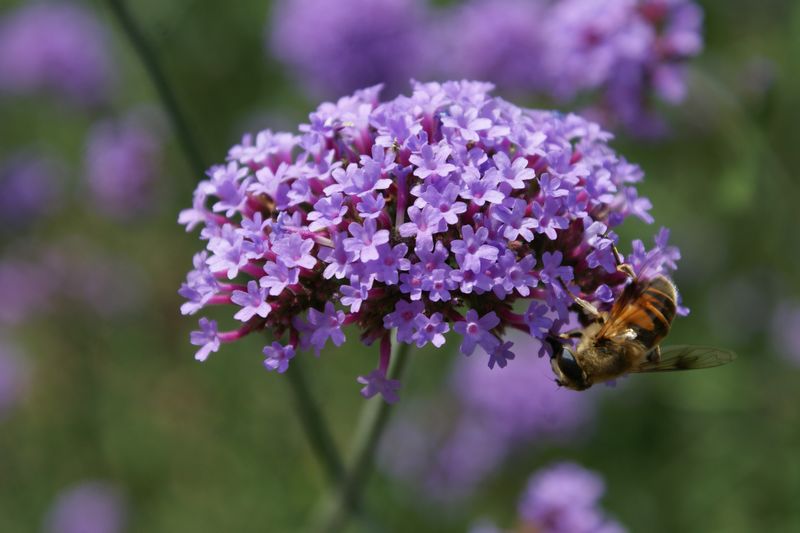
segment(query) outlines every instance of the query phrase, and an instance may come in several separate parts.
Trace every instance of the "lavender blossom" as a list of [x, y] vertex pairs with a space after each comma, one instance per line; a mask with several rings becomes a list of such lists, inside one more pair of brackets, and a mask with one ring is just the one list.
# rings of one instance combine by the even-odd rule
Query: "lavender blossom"
[[610, 126], [621, 126], [633, 134], [650, 135], [663, 131], [663, 124], [652, 108], [653, 99], [677, 105], [686, 93], [685, 64], [702, 50], [702, 10], [693, 0], [558, 0], [554, 1], [496, 0], [471, 0], [442, 14], [445, 31], [440, 34], [442, 64], [437, 67], [451, 76], [493, 79], [502, 90], [517, 94], [535, 93], [568, 102], [588, 94], [593, 96], [592, 115]]
[[43, 530], [47, 533], [121, 533], [126, 530], [127, 516], [126, 504], [120, 490], [107, 482], [95, 481], [84, 481], [63, 490], [56, 498], [46, 517]]
[[[230, 150], [226, 165], [214, 167], [196, 189], [192, 206], [178, 218], [189, 230], [201, 223], [206, 252], [197, 256], [181, 292], [188, 300], [181, 312], [190, 315], [210, 305], [235, 303], [239, 329], [218, 331], [207, 319], [192, 338], [201, 360], [220, 347], [253, 332], [268, 330], [282, 346], [320, 351], [331, 341], [338, 347], [345, 341], [345, 326], [354, 325], [366, 345], [380, 340], [379, 372], [385, 379], [390, 357], [390, 329], [398, 328], [398, 342], [444, 346], [444, 333], [453, 329], [462, 353], [469, 356], [478, 346], [490, 352], [497, 367], [515, 366], [515, 347], [503, 341], [510, 328], [528, 334], [535, 345], [525, 353], [545, 353], [541, 340], [562, 333], [578, 311], [570, 294], [577, 294], [606, 311], [627, 280], [623, 273], [608, 270], [602, 255], [616, 238], [613, 228], [631, 215], [650, 221], [644, 202], [631, 207], [631, 191], [641, 177], [639, 169], [615, 154], [606, 143], [611, 136], [579, 116], [523, 109], [490, 95], [491, 84], [464, 81], [413, 85], [413, 94], [379, 103], [377, 86], [320, 106], [295, 135], [264, 131], [255, 137], [261, 157], [254, 155], [252, 135]], [[668, 272], [676, 267], [677, 251], [666, 243], [666, 233], [660, 233], [653, 251], [637, 243], [631, 262], [646, 261], [650, 272]], [[490, 183], [497, 200], [475, 202], [475, 180]], [[369, 373], [367, 392], [380, 391], [388, 399], [395, 391]], [[447, 117], [471, 117], [456, 128]]]
[[106, 30], [90, 11], [74, 3], [54, 2], [36, 2], [23, 5], [15, 10], [7, 13], [0, 22], [0, 92], [24, 94], [32, 92], [47, 91], [60, 95], [68, 101], [84, 105], [93, 106], [104, 103], [109, 99], [116, 73], [109, 52], [109, 39]]
[[[483, 482], [516, 453], [540, 448], [549, 444], [573, 440], [589, 428], [595, 398], [556, 387], [546, 362], [535, 356], [539, 344], [520, 331], [508, 333], [508, 341], [490, 351], [479, 349], [471, 358], [457, 358], [450, 376], [450, 386], [447, 393], [418, 405], [403, 407], [398, 415], [390, 424], [387, 444], [380, 451], [381, 466], [384, 470], [438, 501], [450, 502], [463, 500], [473, 494]], [[500, 356], [510, 353], [509, 344], [514, 345], [518, 354], [504, 366], [499, 363]]]
[[273, 342], [271, 346], [266, 346], [263, 350], [263, 352], [266, 357], [264, 365], [267, 370], [283, 373], [288, 369], [289, 362], [295, 355], [293, 346], [283, 346], [277, 342]]
[[14, 407], [21, 399], [27, 388], [29, 370], [23, 358], [10, 343], [0, 340], [0, 422], [12, 411]]
[[522, 522], [528, 526], [545, 533], [622, 533], [626, 531], [623, 526], [607, 516], [599, 506], [599, 501], [605, 491], [603, 480], [596, 474], [576, 464], [564, 462], [552, 465], [531, 477], [519, 505], [519, 515]]
[[439, 27], [443, 29], [440, 39], [442, 49], [440, 70], [455, 78], [492, 79], [500, 89], [519, 94], [538, 88], [544, 44], [541, 34], [546, 20], [547, 2], [526, 0], [468, 0], [442, 13]]
[[[152, 207], [161, 156], [160, 136], [146, 118], [141, 115], [132, 114], [118, 121], [102, 121], [94, 126], [87, 139], [85, 161], [86, 177], [92, 200], [99, 212], [114, 218], [125, 219], [138, 215]], [[216, 191], [221, 195], [225, 192], [219, 186]]]
[[21, 151], [4, 160], [0, 166], [0, 220], [4, 231], [24, 228], [36, 222], [39, 218], [54, 213], [59, 207], [64, 170], [61, 162], [49, 156], [43, 155], [35, 151]]
[[342, 0], [333, 5], [325, 0], [280, 0], [273, 9], [268, 47], [270, 53], [286, 65], [302, 80], [301, 87], [307, 87], [314, 96], [331, 97], [373, 84], [384, 83], [393, 91], [401, 89], [410, 77], [421, 77], [426, 72], [425, 47], [425, 4], [418, 0]]
[[594, 112], [611, 124], [620, 124], [631, 132], [643, 135], [659, 134], [664, 126], [650, 107], [650, 101], [656, 98], [672, 105], [682, 101], [686, 91], [685, 62], [702, 50], [702, 10], [691, 0], [563, 0], [555, 3], [550, 16], [554, 31], [548, 34], [549, 48], [545, 70], [548, 74], [552, 95], [562, 98], [572, 98], [577, 90], [600, 90], [600, 102], [594, 106]]

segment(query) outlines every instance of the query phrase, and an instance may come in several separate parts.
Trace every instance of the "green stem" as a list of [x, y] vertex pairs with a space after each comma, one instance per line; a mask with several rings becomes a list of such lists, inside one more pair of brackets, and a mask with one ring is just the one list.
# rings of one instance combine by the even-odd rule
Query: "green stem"
[[[139, 57], [159, 96], [161, 103], [167, 114], [192, 172], [200, 179], [206, 169], [194, 138], [188, 126], [177, 100], [157, 57], [129, 10], [124, 0], [107, 0], [110, 8]], [[296, 360], [287, 375], [293, 394], [297, 411], [310, 445], [322, 465], [329, 480], [333, 484], [340, 482], [343, 474], [343, 466], [330, 432], [318, 406], [312, 397], [299, 364]]]
[[320, 462], [331, 485], [335, 486], [341, 482], [344, 470], [342, 462], [328, 427], [323, 418], [319, 407], [314, 400], [304, 376], [303, 369], [299, 361], [295, 359], [286, 374], [287, 378], [292, 390], [297, 411], [306, 434], [307, 439], [315, 454]]
[[124, 0], [107, 0], [110, 8], [140, 59], [157, 92], [163, 106], [168, 115], [173, 128], [192, 172], [198, 181], [204, 175], [206, 168], [196, 142], [186, 121], [173, 91], [155, 54], [147, 40], [131, 14]]
[[[377, 448], [382, 434], [386, 427], [391, 412], [390, 405], [378, 396], [366, 401], [361, 413], [352, 445], [348, 469], [342, 481], [324, 503], [315, 530], [326, 533], [334, 533], [340, 531], [345, 527], [350, 516], [359, 506], [361, 496], [369, 477]], [[387, 375], [389, 379], [400, 379], [407, 365], [410, 344], [395, 342], [390, 365]]]

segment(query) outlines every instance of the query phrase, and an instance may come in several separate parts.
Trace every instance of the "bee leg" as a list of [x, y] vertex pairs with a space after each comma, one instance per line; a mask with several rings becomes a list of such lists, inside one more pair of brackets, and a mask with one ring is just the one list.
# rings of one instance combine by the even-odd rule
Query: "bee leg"
[[586, 313], [592, 320], [596, 320], [602, 324], [605, 320], [600, 312], [597, 308], [582, 298], [575, 296], [568, 288], [567, 291], [572, 298]]
[[583, 337], [584, 333], [583, 329], [578, 329], [570, 331], [564, 332], [559, 334], [558, 337], [565, 340]]
[[589, 315], [591, 319], [598, 321], [601, 323], [605, 322], [603, 316], [597, 308], [593, 305], [587, 301], [575, 296], [573, 296], [576, 303]]
[[617, 266], [617, 270], [627, 275], [630, 279], [635, 279], [636, 277], [633, 267], [629, 264], [624, 262], [622, 256], [615, 245], [612, 241], [611, 246], [612, 250]]
[[590, 318], [601, 323], [604, 323], [604, 317], [596, 307], [587, 301], [575, 295], [569, 288], [566, 283], [565, 284], [562, 279], [562, 284], [567, 293], [570, 295], [575, 302], [577, 304], [583, 309]]
[[661, 359], [661, 350], [659, 345], [658, 345], [648, 352], [646, 357], [649, 362], [654, 363], [658, 363]]

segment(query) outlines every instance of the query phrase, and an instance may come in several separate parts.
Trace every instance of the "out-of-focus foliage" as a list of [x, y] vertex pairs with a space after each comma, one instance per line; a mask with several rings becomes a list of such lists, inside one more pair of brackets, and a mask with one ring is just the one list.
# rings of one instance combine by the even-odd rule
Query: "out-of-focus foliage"
[[[0, 161], [28, 149], [57, 161], [58, 197], [27, 223], [0, 231], [0, 305], [48, 291], [23, 319], [0, 312], [0, 346], [18, 361], [24, 383], [13, 403], [0, 396], [0, 531], [34, 531], [43, 528], [60, 493], [88, 480], [102, 480], [125, 504], [129, 532], [295, 531], [302, 528], [326, 482], [302, 433], [285, 377], [262, 369], [261, 339], [246, 339], [199, 365], [187, 337], [195, 322], [180, 316], [177, 291], [196, 246], [196, 235], [185, 235], [175, 220], [199, 176], [191, 175], [174, 138], [165, 135], [153, 206], [132, 218], [113, 219], [94, 209], [84, 170], [87, 138], [97, 120], [122, 119], [132, 108], [158, 104], [155, 91], [103, 1], [85, 3], [108, 28], [116, 82], [108, 103], [90, 109], [65, 103], [49, 94], [7, 95], [0, 100]], [[783, 314], [800, 305], [800, 237], [796, 205], [800, 192], [797, 122], [800, 108], [800, 4], [788, 1], [705, 1], [705, 51], [691, 65], [687, 102], [664, 113], [673, 131], [668, 138], [648, 142], [620, 136], [613, 147], [646, 170], [640, 192], [653, 201], [655, 219], [669, 228], [683, 255], [675, 279], [691, 315], [676, 320], [669, 342], [720, 345], [739, 352], [736, 363], [716, 370], [629, 378], [615, 388], [594, 391], [598, 406], [590, 431], [570, 442], [518, 450], [464, 503], [445, 507], [379, 472], [365, 492], [368, 520], [353, 522], [352, 532], [369, 523], [385, 524], [384, 531], [464, 531], [482, 515], [501, 525], [513, 523], [519, 495], [531, 473], [554, 460], [572, 460], [603, 475], [607, 486], [603, 507], [632, 531], [800, 531], [800, 409], [800, 370], [774, 335]], [[263, 50], [269, 2], [250, 0], [235, 2], [141, 0], [130, 3], [167, 72], [207, 162], [220, 161], [245, 130], [292, 128], [315, 106]], [[315, 357], [297, 356], [331, 422], [340, 449], [349, 441], [363, 400], [353, 379], [376, 355], [354, 341]], [[457, 351], [428, 348], [414, 355], [402, 398], [431, 397], [443, 388]], [[621, 229], [622, 243], [638, 237], [648, 242], [658, 228], [630, 221]], [[41, 273], [34, 287], [26, 288], [12, 267]], [[22, 4], [3, 0], [3, 14]]]

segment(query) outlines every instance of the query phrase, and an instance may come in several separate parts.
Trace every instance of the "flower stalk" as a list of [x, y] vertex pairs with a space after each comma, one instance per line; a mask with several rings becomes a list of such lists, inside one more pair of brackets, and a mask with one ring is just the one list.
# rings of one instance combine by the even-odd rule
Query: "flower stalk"
[[[362, 493], [368, 482], [377, 449], [391, 413], [391, 404], [380, 398], [371, 398], [365, 402], [360, 414], [355, 435], [352, 441], [347, 469], [340, 483], [324, 500], [319, 514], [312, 530], [322, 533], [333, 533], [343, 530], [350, 516], [358, 509]], [[397, 380], [401, 379], [407, 366], [411, 344], [394, 341], [387, 375], [388, 379]]]
[[109, 7], [120, 25], [142, 63], [157, 92], [159, 98], [169, 118], [191, 170], [197, 180], [205, 175], [205, 167], [198, 145], [189, 128], [174, 93], [160, 64], [157, 56], [130, 12], [124, 0], [108, 0]]
[[308, 442], [320, 463], [331, 486], [336, 486], [341, 480], [344, 472], [342, 461], [328, 426], [317, 403], [312, 396], [301, 365], [299, 360], [295, 360], [286, 373], [294, 399], [296, 410], [306, 434]]
[[[196, 141], [189, 128], [173, 91], [156, 55], [123, 0], [107, 0], [110, 8], [140, 59], [157, 92], [162, 105], [180, 142], [183, 153], [194, 175], [198, 177], [205, 175], [205, 167]], [[297, 367], [288, 373], [288, 380], [294, 397], [296, 409], [308, 441], [313, 451], [324, 470], [329, 482], [334, 483], [338, 482], [343, 472], [342, 462], [324, 417], [312, 396], [301, 369], [296, 361], [293, 366]], [[233, 340], [250, 332], [250, 328], [245, 327], [229, 334], [230, 339], [220, 335], [222, 342]], [[219, 295], [214, 297], [210, 303], [218, 304], [229, 303], [230, 295]], [[229, 285], [231, 290], [238, 286]]]

